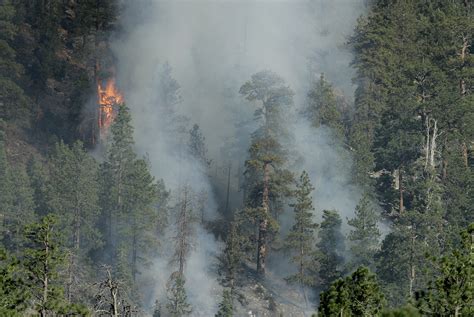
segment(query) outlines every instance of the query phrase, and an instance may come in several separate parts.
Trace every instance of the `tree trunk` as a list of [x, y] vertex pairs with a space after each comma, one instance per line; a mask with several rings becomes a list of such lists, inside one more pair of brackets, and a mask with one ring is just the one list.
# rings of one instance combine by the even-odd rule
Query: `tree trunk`
[[270, 162], [265, 162], [264, 165], [263, 193], [262, 206], [262, 212], [263, 214], [259, 222], [258, 241], [257, 266], [257, 272], [262, 278], [265, 274], [265, 270], [266, 246], [266, 240], [268, 225], [269, 203], [269, 174]]
[[231, 164], [230, 162], [228, 167], [227, 184], [226, 198], [225, 211], [225, 215], [228, 215], [229, 204], [230, 192], [230, 188], [231, 170]]
[[468, 151], [467, 146], [465, 142], [462, 142], [462, 152], [464, 167], [467, 168], [468, 168]]
[[399, 186], [399, 214], [402, 214], [404, 210], [403, 190], [403, 181], [402, 168], [399, 168], [398, 178]]
[[47, 316], [47, 312], [45, 306], [47, 302], [48, 298], [49, 286], [49, 260], [48, 262], [49, 254], [49, 233], [47, 233], [46, 238], [44, 242], [45, 248], [45, 260], [44, 264], [43, 281], [43, 293], [42, 300], [41, 317], [45, 317]]

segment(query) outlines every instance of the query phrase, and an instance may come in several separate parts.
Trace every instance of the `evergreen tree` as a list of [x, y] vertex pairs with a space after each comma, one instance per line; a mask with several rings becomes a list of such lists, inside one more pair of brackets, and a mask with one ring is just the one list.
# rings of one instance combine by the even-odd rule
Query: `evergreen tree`
[[171, 276], [170, 280], [167, 285], [168, 293], [168, 302], [166, 306], [168, 311], [169, 315], [173, 317], [178, 317], [190, 315], [192, 311], [191, 306], [188, 304], [187, 299], [186, 291], [184, 287], [185, 283], [185, 280], [183, 276], [177, 272], [176, 276]]
[[189, 132], [189, 139], [188, 144], [189, 154], [203, 166], [203, 168], [209, 168], [211, 161], [207, 157], [207, 150], [205, 142], [205, 138], [202, 134], [201, 130], [196, 123]]
[[173, 239], [175, 247], [173, 256], [171, 260], [171, 264], [177, 264], [179, 274], [184, 275], [185, 264], [190, 253], [195, 244], [194, 240], [197, 218], [192, 208], [192, 191], [186, 184], [182, 190], [182, 191], [179, 203], [176, 207], [175, 231], [176, 233]]
[[306, 171], [303, 171], [296, 186], [294, 196], [296, 201], [290, 205], [294, 210], [295, 222], [290, 231], [285, 241], [286, 249], [293, 254], [292, 261], [297, 267], [297, 273], [287, 277], [287, 281], [298, 284], [302, 286], [314, 286], [314, 280], [308, 272], [312, 266], [312, 258], [314, 251], [313, 247], [315, 231], [318, 225], [313, 222], [313, 213], [315, 209], [312, 204], [312, 199], [311, 194], [314, 188], [311, 184], [309, 176]]
[[220, 270], [223, 276], [222, 281], [225, 286], [230, 288], [231, 296], [234, 293], [236, 285], [238, 274], [241, 268], [242, 263], [244, 258], [243, 247], [244, 241], [238, 231], [239, 226], [237, 221], [233, 221], [229, 224], [229, 228], [225, 243], [225, 247], [222, 253], [219, 258], [220, 262]]
[[24, 316], [25, 311], [28, 306], [28, 302], [30, 294], [29, 290], [26, 286], [25, 280], [22, 276], [21, 266], [18, 261], [8, 254], [6, 250], [0, 248], [0, 315], [5, 316]]
[[89, 252], [98, 248], [102, 242], [97, 226], [99, 214], [98, 196], [97, 163], [84, 149], [82, 143], [78, 141], [70, 147], [61, 142], [56, 145], [49, 159], [50, 172], [47, 196], [48, 197], [47, 206], [51, 214], [55, 214], [60, 220], [60, 225], [63, 236], [67, 241], [63, 244], [70, 250], [67, 259], [67, 270], [68, 278], [66, 284], [66, 296], [69, 301], [75, 300], [79, 297], [83, 297], [84, 290], [80, 284], [84, 284], [84, 275], [87, 265], [79, 264], [86, 260]]
[[293, 91], [285, 85], [284, 80], [271, 71], [262, 71], [252, 76], [251, 80], [242, 85], [239, 91], [249, 102], [258, 101], [259, 107], [255, 113], [255, 121], [260, 122], [260, 126], [252, 135], [252, 139], [249, 151], [249, 157], [245, 164], [246, 169], [244, 173], [246, 177], [244, 186], [247, 209], [250, 213], [249, 215], [258, 227], [257, 250], [257, 271], [262, 277], [265, 273], [265, 263], [268, 247], [269, 233], [277, 229], [275, 218], [281, 210], [282, 201], [289, 193], [288, 185], [292, 180], [292, 174], [285, 168], [286, 158], [286, 151], [284, 145], [289, 139], [289, 134], [283, 126], [284, 116], [289, 113], [288, 109], [293, 105]]
[[57, 215], [61, 222], [62, 228], [67, 228], [64, 232], [67, 241], [66, 246], [75, 250], [76, 256], [86, 253], [92, 249], [97, 247], [100, 241], [99, 234], [95, 226], [99, 215], [97, 173], [97, 165], [95, 161], [85, 150], [82, 143], [79, 141], [70, 147], [61, 142], [56, 145], [49, 159], [50, 174], [49, 185], [49, 211]]
[[11, 250], [16, 250], [17, 254], [20, 250], [24, 241], [23, 231], [26, 225], [32, 223], [36, 220], [36, 216], [34, 212], [34, 200], [33, 193], [28, 176], [22, 165], [10, 170], [11, 172], [9, 176], [15, 192], [13, 196], [11, 209], [7, 215], [5, 224], [8, 229], [8, 233], [4, 237], [8, 239], [8, 245]]
[[106, 230], [106, 242], [111, 254], [109, 258], [113, 264], [120, 279], [129, 286], [132, 298], [137, 302], [136, 282], [139, 264], [145, 264], [156, 243], [156, 228], [158, 216], [157, 200], [160, 196], [159, 187], [150, 173], [149, 165], [146, 159], [138, 159], [133, 149], [134, 144], [130, 113], [125, 105], [120, 105], [119, 110], [111, 129], [111, 138], [108, 145], [108, 158], [101, 166], [100, 171], [101, 182], [99, 199], [102, 211], [103, 220]]
[[16, 14], [15, 6], [11, 0], [3, 1], [0, 5], [0, 23], [2, 27], [0, 30], [0, 94], [0, 118], [7, 120], [16, 120], [27, 124], [30, 113], [28, 110], [28, 99], [20, 85], [23, 68], [16, 60], [16, 50], [12, 47], [18, 31], [14, 21]]
[[25, 232], [28, 243], [28, 247], [25, 251], [23, 262], [29, 290], [34, 298], [35, 308], [41, 316], [47, 316], [58, 313], [87, 313], [81, 306], [66, 303], [60, 281], [59, 274], [62, 267], [64, 267], [64, 251], [60, 243], [61, 239], [57, 224], [57, 219], [53, 216], [46, 216], [38, 223], [28, 226]]
[[350, 248], [353, 258], [351, 262], [352, 267], [364, 266], [371, 267], [373, 266], [375, 254], [379, 248], [380, 233], [377, 225], [378, 217], [369, 199], [368, 195], [364, 195], [361, 199], [356, 207], [354, 219], [348, 219], [348, 224], [353, 228], [349, 234], [348, 239], [351, 243]]
[[223, 297], [221, 302], [219, 305], [219, 309], [215, 316], [216, 317], [232, 317], [233, 315], [233, 302], [231, 292], [230, 290], [224, 289], [223, 292]]
[[343, 120], [340, 107], [339, 108], [337, 97], [331, 84], [326, 81], [323, 74], [321, 74], [319, 81], [315, 82], [308, 95], [308, 99], [309, 103], [304, 113], [308, 116], [311, 123], [314, 127], [318, 127], [322, 125], [330, 127], [337, 137], [342, 138], [344, 137], [344, 129]]
[[339, 279], [334, 282], [328, 290], [320, 294], [320, 304], [318, 310], [320, 316], [380, 316], [384, 303], [384, 297], [377, 283], [375, 275], [369, 271], [367, 267], [360, 267], [353, 273], [344, 279]]
[[8, 230], [5, 225], [7, 215], [11, 212], [12, 207], [13, 203], [13, 185], [11, 181], [10, 173], [10, 169], [6, 154], [5, 141], [5, 134], [3, 130], [4, 126], [4, 122], [0, 120], [0, 217], [2, 217], [1, 222], [1, 228], [2, 236]]
[[344, 242], [344, 237], [341, 232], [342, 221], [337, 211], [335, 210], [323, 210], [323, 218], [318, 235], [319, 241], [316, 246], [317, 246], [316, 255], [314, 260], [316, 263], [316, 267], [319, 267], [318, 274], [319, 285], [317, 286], [323, 289], [329, 286], [333, 281], [342, 276], [344, 260], [343, 253], [345, 249]]
[[468, 229], [462, 233], [462, 247], [445, 256], [440, 259], [436, 260], [439, 267], [440, 275], [432, 280], [426, 293], [422, 291], [419, 295], [418, 306], [421, 312], [426, 315], [449, 316], [469, 316], [474, 314], [474, 287], [473, 283], [474, 277], [474, 268], [473, 264], [474, 252], [474, 224], [471, 224]]
[[38, 158], [34, 156], [28, 161], [27, 168], [27, 172], [33, 192], [33, 199], [35, 207], [35, 211], [37, 215], [44, 216], [49, 210], [48, 203], [49, 205], [48, 195], [49, 197], [49, 184], [50, 186], [49, 176], [47, 172], [45, 164], [38, 159]]

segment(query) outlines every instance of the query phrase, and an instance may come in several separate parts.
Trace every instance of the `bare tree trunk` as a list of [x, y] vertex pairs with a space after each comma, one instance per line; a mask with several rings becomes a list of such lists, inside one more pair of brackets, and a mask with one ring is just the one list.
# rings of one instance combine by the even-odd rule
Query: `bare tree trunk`
[[45, 260], [44, 264], [43, 281], [43, 293], [42, 300], [41, 317], [43, 317], [47, 316], [47, 312], [45, 306], [47, 302], [48, 298], [49, 286], [49, 260], [48, 262], [49, 254], [49, 231], [46, 236], [46, 238], [44, 242], [45, 250]]
[[399, 190], [399, 214], [402, 214], [404, 210], [403, 190], [403, 181], [402, 168], [399, 168], [398, 174]]
[[262, 208], [263, 214], [259, 222], [258, 242], [257, 265], [257, 272], [262, 278], [265, 274], [265, 269], [266, 247], [267, 241], [266, 243], [268, 225], [269, 203], [269, 177], [270, 162], [265, 162], [264, 165], [263, 193]]
[[462, 149], [462, 153], [464, 165], [465, 168], [468, 168], [468, 151], [467, 146], [465, 142], [462, 142], [462, 146], [461, 144]]
[[228, 213], [229, 205], [230, 192], [230, 188], [231, 170], [231, 163], [229, 162], [228, 170], [227, 181], [226, 201], [225, 208], [225, 215], [229, 214]]
[[433, 119], [432, 118], [434, 125], [433, 123], [433, 128], [431, 140], [430, 149], [430, 164], [431, 168], [434, 168], [436, 164], [435, 160], [436, 146], [437, 148], [436, 142], [437, 136], [438, 138], [438, 133], [437, 120]]

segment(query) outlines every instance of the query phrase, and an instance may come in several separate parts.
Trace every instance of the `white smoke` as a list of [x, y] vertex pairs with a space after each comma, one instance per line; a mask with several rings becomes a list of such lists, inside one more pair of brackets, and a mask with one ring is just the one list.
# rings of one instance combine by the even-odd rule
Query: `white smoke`
[[[199, 124], [207, 140], [211, 157], [215, 162], [219, 162], [221, 145], [228, 139], [248, 140], [251, 128], [235, 129], [237, 123], [251, 121], [254, 109], [241, 99], [238, 93], [239, 87], [255, 73], [263, 69], [269, 69], [281, 75], [295, 91], [297, 104], [304, 103], [311, 80], [323, 72], [329, 80], [348, 93], [352, 93], [350, 55], [343, 45], [364, 8], [363, 0], [330, 0], [244, 1], [232, 0], [210, 1], [201, 0], [177, 1], [141, 0], [126, 2], [122, 20], [125, 34], [113, 45], [118, 62], [119, 83], [124, 92], [133, 117], [137, 147], [141, 153], [148, 153], [154, 176], [164, 179], [167, 188], [174, 190], [185, 180], [197, 191], [204, 189], [210, 194], [206, 217], [210, 219], [215, 216], [217, 207], [205, 169], [186, 155], [183, 149], [186, 138], [178, 139], [168, 132], [177, 123], [171, 122], [160, 107], [158, 71], [166, 61], [173, 67], [173, 75], [181, 86], [182, 102], [177, 105], [178, 112], [187, 116], [191, 123]], [[315, 204], [318, 208], [336, 208], [347, 216], [355, 205], [352, 189], [346, 187], [348, 177], [345, 163], [338, 167], [333, 163], [340, 161], [337, 150], [333, 149], [329, 133], [324, 129], [314, 130], [305, 124], [298, 122], [294, 128], [297, 149], [306, 159], [300, 168], [308, 171], [316, 187]], [[217, 284], [214, 275], [208, 272], [212, 259], [209, 254], [218, 251], [218, 245], [211, 236], [199, 229], [195, 248], [187, 264], [187, 288], [191, 302], [210, 316], [217, 305], [215, 295], [211, 294]], [[163, 278], [167, 273], [167, 259], [156, 259], [152, 272], [156, 277], [156, 289], [164, 289]], [[239, 153], [238, 161], [245, 160], [246, 153]]]

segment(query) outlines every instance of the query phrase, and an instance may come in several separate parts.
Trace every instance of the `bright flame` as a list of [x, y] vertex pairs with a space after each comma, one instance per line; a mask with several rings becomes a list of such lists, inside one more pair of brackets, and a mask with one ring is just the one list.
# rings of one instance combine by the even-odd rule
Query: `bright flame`
[[101, 137], [104, 138], [108, 130], [115, 118], [117, 110], [116, 107], [124, 102], [124, 99], [122, 94], [115, 85], [115, 79], [111, 78], [113, 79], [108, 80], [104, 88], [99, 82], [98, 87], [98, 92], [99, 114], [99, 128]]

